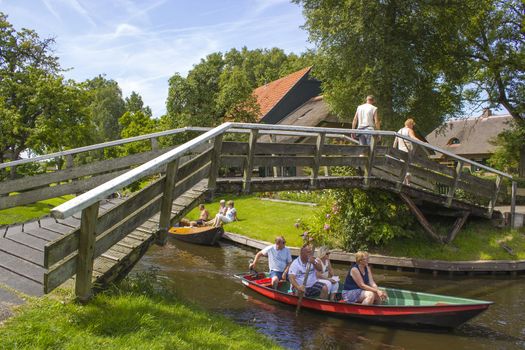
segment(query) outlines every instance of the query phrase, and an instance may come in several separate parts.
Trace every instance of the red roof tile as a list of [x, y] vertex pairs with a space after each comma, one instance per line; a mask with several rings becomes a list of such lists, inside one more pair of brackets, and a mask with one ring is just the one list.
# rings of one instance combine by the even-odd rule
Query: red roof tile
[[253, 95], [255, 96], [260, 107], [260, 115], [258, 116], [258, 120], [262, 119], [292, 88], [297, 82], [311, 70], [311, 67], [307, 67], [290, 74], [284, 77], [259, 87], [254, 90]]

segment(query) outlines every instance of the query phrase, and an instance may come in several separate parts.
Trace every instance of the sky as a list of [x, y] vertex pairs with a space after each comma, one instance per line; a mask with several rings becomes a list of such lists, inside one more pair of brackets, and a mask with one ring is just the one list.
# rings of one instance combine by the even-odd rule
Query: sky
[[151, 107], [154, 117], [159, 117], [166, 112], [165, 104], [168, 91], [168, 79], [177, 72], [185, 76], [190, 69], [208, 54], [215, 52], [225, 52], [233, 48], [241, 49], [244, 45], [249, 49], [277, 47], [298, 54], [313, 46], [308, 41], [308, 33], [299, 27], [304, 24], [301, 7], [286, 0], [67, 0], [0, 0], [0, 10], [8, 15], [8, 21], [18, 30], [26, 28], [35, 30], [41, 38], [55, 37], [55, 55], [59, 57], [61, 66], [70, 69], [63, 74], [79, 82], [93, 78], [100, 74], [117, 81], [125, 98], [133, 91], [141, 95], [145, 104]]

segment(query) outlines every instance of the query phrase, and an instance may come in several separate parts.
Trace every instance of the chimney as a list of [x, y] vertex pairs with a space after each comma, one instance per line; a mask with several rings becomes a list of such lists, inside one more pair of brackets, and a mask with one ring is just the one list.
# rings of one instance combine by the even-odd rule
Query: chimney
[[491, 116], [492, 116], [492, 112], [490, 108], [484, 108], [481, 116], [483, 118], [487, 118]]

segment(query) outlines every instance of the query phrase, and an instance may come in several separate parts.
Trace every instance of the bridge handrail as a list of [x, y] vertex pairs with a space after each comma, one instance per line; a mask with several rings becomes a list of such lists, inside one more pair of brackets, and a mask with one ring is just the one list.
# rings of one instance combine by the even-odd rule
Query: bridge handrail
[[[244, 123], [235, 123], [227, 122], [202, 134], [180, 146], [177, 147], [156, 158], [149, 161], [75, 198], [56, 207], [51, 210], [52, 215], [57, 218], [65, 218], [88, 207], [94, 203], [105, 198], [124, 187], [142, 178], [151, 174], [160, 167], [176, 159], [201, 144], [208, 141], [217, 136], [226, 132], [246, 132], [243, 130], [260, 130], [261, 133], [270, 134], [283, 133], [289, 135], [298, 135], [304, 134], [305, 136], [323, 133], [329, 134], [333, 136], [342, 135], [349, 135], [358, 133], [363, 134], [398, 137], [449, 156], [460, 161], [474, 165], [478, 167], [507, 178], [512, 179], [511, 175], [502, 172], [471, 160], [456, 155], [440, 148], [399, 134], [393, 131], [342, 129], [266, 124]], [[151, 134], [147, 138], [151, 138]]]
[[231, 128], [232, 123], [228, 122], [206, 132], [180, 146], [173, 149], [127, 172], [64, 203], [52, 209], [51, 214], [56, 218], [66, 218], [109, 196], [124, 187], [142, 178], [151, 174], [160, 167], [180, 157], [189, 151], [226, 131]]
[[194, 131], [201, 132], [210, 130], [212, 128], [206, 127], [185, 127], [183, 128], [173, 129], [165, 131], [153, 133], [117, 140], [71, 149], [48, 154], [24, 159], [15, 160], [10, 162], [0, 163], [0, 169], [39, 161], [43, 161], [63, 156], [72, 155], [79, 153], [101, 149], [133, 142], [151, 139], [164, 136], [168, 136], [190, 131]]
[[[398, 137], [432, 150], [446, 155], [463, 162], [468, 163], [477, 167], [502, 176], [512, 180], [512, 176], [508, 174], [482, 164], [457, 155], [441, 148], [400, 134], [394, 131], [368, 130], [344, 129], [337, 129], [337, 134], [362, 134]], [[251, 123], [241, 124], [236, 123], [233, 127], [242, 129], [275, 130], [281, 130], [305, 132], [318, 133], [334, 133], [334, 128], [327, 128], [295, 126], [280, 125], [256, 124]]]

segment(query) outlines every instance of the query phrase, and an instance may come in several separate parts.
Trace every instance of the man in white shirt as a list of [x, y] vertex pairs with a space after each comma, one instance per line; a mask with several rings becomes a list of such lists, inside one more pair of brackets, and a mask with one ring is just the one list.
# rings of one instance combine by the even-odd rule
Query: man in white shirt
[[287, 271], [292, 261], [291, 251], [285, 246], [285, 239], [281, 236], [277, 236], [275, 240], [275, 245], [269, 245], [257, 253], [253, 261], [249, 266], [250, 269], [254, 269], [261, 256], [267, 256], [269, 265], [270, 275], [272, 279], [272, 285], [274, 289], [276, 289], [280, 280], [286, 280]]
[[[352, 123], [352, 129], [367, 130], [380, 130], [380, 121], [377, 107], [373, 105], [375, 102], [373, 95], [367, 95], [365, 104], [360, 105], [357, 109]], [[362, 145], [369, 145], [370, 143], [371, 135], [367, 134], [358, 134], [359, 144]]]
[[[312, 253], [312, 249], [310, 245], [306, 245], [301, 248], [300, 256], [293, 261], [289, 270], [289, 279], [296, 293], [300, 292], [303, 293], [305, 297], [318, 297], [326, 299], [328, 298], [328, 287], [322, 282], [317, 280], [316, 271], [321, 271], [322, 267], [320, 261], [314, 258]], [[311, 264], [307, 276], [306, 271], [308, 267], [308, 264]]]

